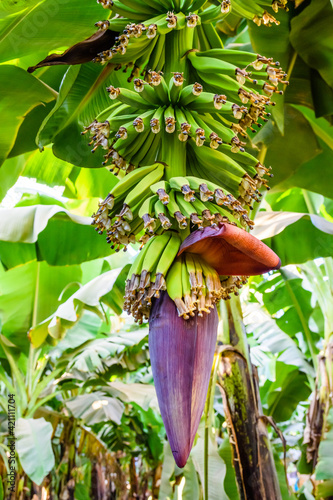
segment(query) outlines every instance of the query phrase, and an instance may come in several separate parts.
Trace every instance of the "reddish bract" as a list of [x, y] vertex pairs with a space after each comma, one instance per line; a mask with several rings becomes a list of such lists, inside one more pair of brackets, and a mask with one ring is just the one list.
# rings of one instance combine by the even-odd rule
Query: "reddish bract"
[[178, 255], [187, 252], [200, 255], [210, 265], [215, 268], [219, 275], [232, 276], [244, 276], [259, 275], [275, 269], [279, 269], [281, 265], [280, 258], [266, 245], [258, 239], [244, 230], [230, 224], [219, 223], [218, 227], [207, 227], [202, 230], [197, 230], [192, 233], [185, 239], [180, 248]]

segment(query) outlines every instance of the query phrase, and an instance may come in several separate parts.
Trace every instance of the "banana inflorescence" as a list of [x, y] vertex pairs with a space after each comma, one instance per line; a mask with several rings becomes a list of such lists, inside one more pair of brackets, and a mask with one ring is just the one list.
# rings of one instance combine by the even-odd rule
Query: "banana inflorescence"
[[[143, 4], [137, 0], [106, 0], [98, 2], [117, 15], [101, 25], [100, 29], [113, 29], [121, 32], [114, 47], [98, 56], [96, 60], [103, 63], [111, 60], [117, 69], [123, 68], [126, 80], [116, 70], [107, 89], [110, 103], [82, 133], [91, 136], [89, 144], [93, 152], [100, 148], [105, 150], [104, 163], [119, 180], [93, 215], [93, 224], [100, 234], [106, 233], [108, 243], [117, 251], [139, 241], [141, 249], [128, 275], [124, 308], [140, 322], [148, 318], [152, 299], [159, 296], [160, 290], [166, 290], [176, 304], [180, 316], [187, 319], [195, 314], [208, 313], [218, 300], [228, 298], [239, 289], [246, 280], [244, 276], [220, 276], [199, 256], [188, 254], [176, 258], [181, 242], [193, 231], [228, 223], [248, 231], [255, 225], [248, 215], [254, 203], [260, 200], [262, 187], [269, 189], [267, 179], [273, 175], [256, 157], [246, 151], [248, 134], [255, 132], [269, 120], [274, 94], [282, 94], [281, 85], [288, 84], [285, 73], [273, 59], [238, 50], [223, 49], [215, 24], [231, 11], [265, 25], [276, 22], [266, 10], [271, 0], [226, 0], [216, 6], [201, 0], [149, 0]], [[286, 9], [286, 0], [276, 0], [271, 5], [274, 11], [280, 8]]]
[[142, 68], [158, 68], [162, 71], [166, 58], [165, 44], [175, 31], [197, 28], [195, 38], [207, 47], [222, 46], [218, 36], [212, 23], [223, 20], [230, 12], [238, 16], [253, 20], [258, 25], [280, 24], [267, 9], [271, 8], [276, 13], [280, 8], [287, 10], [287, 0], [223, 0], [219, 5], [213, 5], [206, 0], [165, 0], [161, 1], [151, 0], [144, 2], [137, 0], [97, 0], [104, 8], [112, 10], [113, 17], [109, 20], [95, 23], [101, 29], [109, 29], [121, 32], [113, 47], [100, 53], [95, 59], [96, 62], [106, 63], [110, 61], [120, 66], [124, 64], [133, 70], [132, 78]]

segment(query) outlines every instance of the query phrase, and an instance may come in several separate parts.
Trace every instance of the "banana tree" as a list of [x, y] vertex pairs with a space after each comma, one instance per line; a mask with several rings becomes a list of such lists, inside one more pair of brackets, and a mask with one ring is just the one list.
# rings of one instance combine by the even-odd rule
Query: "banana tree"
[[[271, 112], [278, 130], [283, 130], [281, 95], [287, 84], [287, 74], [279, 67], [275, 46], [270, 54], [261, 55], [222, 46], [227, 25], [239, 26], [242, 17], [255, 22], [260, 30], [267, 30], [263, 25], [283, 24], [288, 8], [285, 1], [273, 2], [272, 9], [263, 2], [224, 1], [218, 5], [204, 1], [160, 2], [153, 0], [146, 4], [116, 0], [99, 2], [106, 10], [108, 20], [96, 22], [96, 34], [76, 44], [63, 54], [51, 55], [29, 67], [29, 72], [39, 72], [49, 65], [72, 64], [62, 82], [59, 94], [46, 92], [42, 99], [46, 104], [57, 98], [55, 106], [38, 126], [37, 143], [41, 149], [52, 143], [54, 155], [82, 167], [99, 167], [107, 165], [110, 170], [108, 194], [93, 215], [93, 223], [100, 234], [105, 233], [113, 251], [126, 250], [129, 245], [139, 241], [142, 249], [129, 271], [126, 284], [124, 309], [139, 322], [149, 320], [152, 364], [162, 414], [176, 462], [183, 467], [191, 449], [204, 405], [217, 335], [217, 303], [221, 300], [230, 301], [227, 306], [229, 325], [225, 330], [221, 383], [224, 387], [225, 405], [229, 423], [236, 421], [239, 408], [245, 409], [244, 417], [252, 412], [258, 420], [248, 427], [253, 436], [249, 450], [242, 439], [244, 429], [229, 425], [240, 448], [235, 450], [236, 471], [241, 497], [281, 498], [260, 406], [239, 311], [233, 297], [249, 277], [280, 268], [280, 259], [275, 253], [249, 233], [255, 224], [250, 218], [251, 209], [255, 211], [272, 174], [264, 164], [265, 153], [268, 159], [270, 149], [264, 146], [259, 154], [247, 140], [247, 133], [262, 128], [257, 144], [265, 143]], [[296, 54], [284, 61], [289, 73], [295, 68]], [[310, 124], [312, 118], [302, 109], [293, 108], [292, 117], [306, 116]], [[287, 176], [279, 164], [273, 173], [283, 180]], [[264, 479], [272, 477], [273, 490], [266, 490]], [[318, 135], [328, 143], [327, 135], [321, 130]], [[267, 458], [266, 469], [262, 468], [262, 455]], [[76, 65], [93, 59], [96, 64]], [[241, 379], [243, 392], [235, 391]], [[302, 16], [296, 17], [295, 25], [302, 22]], [[203, 357], [202, 342], [207, 335]], [[206, 375], [200, 379], [198, 375], [202, 370]], [[255, 492], [257, 479], [261, 485]]]

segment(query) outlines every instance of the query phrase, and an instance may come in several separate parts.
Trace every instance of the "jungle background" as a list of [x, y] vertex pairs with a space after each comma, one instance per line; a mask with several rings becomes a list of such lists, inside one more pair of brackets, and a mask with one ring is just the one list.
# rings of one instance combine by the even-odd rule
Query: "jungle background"
[[[239, 499], [219, 382], [210, 390], [209, 399], [190, 458], [184, 470], [175, 466], [158, 409], [149, 361], [147, 325], [138, 326], [122, 312], [125, 276], [139, 246], [115, 254], [90, 226], [90, 216], [116, 181], [106, 168], [81, 168], [98, 164], [80, 134], [107, 98], [103, 90], [91, 99], [91, 89], [103, 68], [96, 64], [39, 68], [32, 76], [25, 70], [54, 51], [60, 52], [95, 32], [94, 23], [106, 17], [101, 5], [91, 0], [4, 0], [0, 6], [0, 200], [0, 322], [0, 472], [4, 480], [0, 490], [0, 499], [9, 497], [6, 478], [8, 473], [8, 394], [16, 395], [16, 499], [97, 499], [202, 499], [204, 482], [208, 483], [208, 499]], [[275, 424], [269, 428], [283, 499], [310, 499], [333, 498], [333, 411], [332, 407], [333, 319], [333, 99], [333, 10], [329, 0], [299, 0], [289, 3], [289, 10], [276, 13], [280, 25], [258, 27], [253, 21], [232, 13], [215, 25], [226, 47], [268, 55], [281, 63], [291, 81], [273, 111], [273, 119], [252, 138], [252, 150], [272, 168], [274, 177], [257, 213], [254, 234], [272, 248], [282, 259], [282, 268], [265, 276], [251, 278], [241, 295], [244, 323], [251, 350], [251, 362], [257, 367], [264, 415], [274, 418]], [[205, 429], [209, 428], [208, 470], [204, 468]]]

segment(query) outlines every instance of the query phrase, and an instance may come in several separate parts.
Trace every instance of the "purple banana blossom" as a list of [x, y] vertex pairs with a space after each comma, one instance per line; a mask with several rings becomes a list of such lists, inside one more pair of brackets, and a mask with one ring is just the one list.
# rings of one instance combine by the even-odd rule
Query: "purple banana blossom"
[[[189, 455], [205, 404], [217, 337], [218, 319], [216, 305], [211, 312], [200, 317], [196, 315], [187, 320], [178, 316], [177, 308], [166, 292], [162, 292], [159, 299], [154, 299], [150, 316], [149, 343], [151, 361], [156, 390], [162, 417], [175, 461], [180, 468], [185, 465]], [[280, 267], [281, 262], [278, 256], [262, 242], [245, 231], [232, 225], [221, 223], [217, 228], [209, 227], [195, 231], [186, 238], [180, 248], [178, 255], [187, 252], [199, 255], [221, 275], [230, 276], [236, 275], [247, 276], [261, 274]]]
[[160, 298], [154, 300], [149, 321], [149, 347], [154, 380], [162, 418], [165, 425], [167, 435], [176, 464], [180, 467], [184, 467], [188, 458], [204, 408], [209, 382], [217, 336], [218, 318], [216, 307], [210, 313], [200, 317], [196, 316], [186, 321], [178, 315], [177, 308], [166, 292], [162, 292]]

